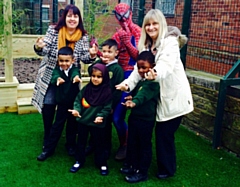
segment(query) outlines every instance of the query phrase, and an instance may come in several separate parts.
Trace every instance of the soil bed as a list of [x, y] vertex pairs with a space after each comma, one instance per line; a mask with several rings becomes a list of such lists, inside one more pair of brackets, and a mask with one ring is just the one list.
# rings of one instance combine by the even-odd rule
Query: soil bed
[[[16, 76], [20, 84], [21, 83], [34, 83], [36, 78], [37, 73], [41, 60], [42, 59], [35, 59], [29, 58], [31, 59], [14, 59], [13, 62], [14, 69], [13, 71], [13, 75]], [[4, 68], [5, 70], [5, 64], [3, 60], [1, 61], [0, 62], [0, 77], [5, 77], [5, 73]]]

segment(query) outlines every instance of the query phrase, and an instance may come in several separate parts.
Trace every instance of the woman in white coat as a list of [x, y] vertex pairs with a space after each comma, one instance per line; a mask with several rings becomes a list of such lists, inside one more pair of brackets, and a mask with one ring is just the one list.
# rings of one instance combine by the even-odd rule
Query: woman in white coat
[[[160, 179], [168, 178], [174, 175], [176, 171], [176, 160], [175, 139], [174, 135], [180, 124], [183, 116], [193, 111], [193, 101], [190, 86], [182, 63], [180, 57], [180, 52], [179, 47], [186, 43], [187, 39], [184, 35], [181, 34], [178, 28], [174, 27], [168, 27], [164, 16], [160, 10], [156, 9], [152, 9], [145, 15], [142, 27], [141, 35], [137, 50], [140, 52], [144, 50], [151, 50], [155, 57], [156, 66], [148, 72], [145, 76], [146, 79], [159, 82], [160, 86], [160, 91], [159, 102], [157, 107], [156, 126], [155, 130], [156, 138], [156, 147], [158, 171], [157, 176]], [[136, 67], [129, 78], [125, 80], [115, 88], [125, 91], [131, 91], [136, 85], [136, 84], [140, 79]]]

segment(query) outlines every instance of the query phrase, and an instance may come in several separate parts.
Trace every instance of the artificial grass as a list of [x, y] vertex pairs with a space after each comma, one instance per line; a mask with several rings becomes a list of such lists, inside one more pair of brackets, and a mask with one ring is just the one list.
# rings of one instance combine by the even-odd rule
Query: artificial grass
[[13, 187], [73, 187], [78, 186], [82, 187], [103, 186], [133, 186], [150, 187], [154, 186], [175, 187], [237, 187], [240, 183], [239, 171], [240, 167], [240, 159], [233, 155], [223, 150], [213, 150], [211, 143], [194, 134], [183, 127], [179, 128], [176, 134], [177, 164], [177, 171], [175, 176], [164, 180], [160, 180], [155, 177], [157, 171], [155, 149], [153, 146], [153, 158], [149, 174], [149, 180], [135, 184], [129, 184], [124, 181], [124, 175], [120, 174], [119, 169], [122, 165], [122, 162], [118, 162], [114, 160], [114, 153], [117, 149], [118, 143], [115, 130], [113, 130], [113, 153], [108, 162], [110, 171], [109, 176], [101, 176], [98, 169], [95, 168], [92, 155], [88, 156], [84, 167], [74, 174], [68, 171], [74, 162], [74, 158], [68, 156], [64, 147], [65, 140], [64, 136], [61, 138], [54, 155], [43, 162], [36, 161], [36, 157], [41, 153], [43, 130], [42, 119], [40, 114], [33, 114], [19, 115], [15, 113], [8, 113], [0, 115], [0, 186]]

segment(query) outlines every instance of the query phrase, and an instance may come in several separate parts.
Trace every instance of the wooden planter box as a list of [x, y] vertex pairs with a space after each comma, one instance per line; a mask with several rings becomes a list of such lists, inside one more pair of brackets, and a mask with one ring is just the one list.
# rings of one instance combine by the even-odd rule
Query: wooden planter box
[[[4, 77], [0, 77], [0, 113], [11, 112], [18, 112], [18, 114], [24, 114], [28, 113], [37, 112], [36, 108], [32, 106], [31, 101], [34, 84], [34, 83], [23, 84], [19, 84], [19, 83], [16, 77], [13, 77], [13, 82], [9, 83], [6, 83]], [[89, 77], [82, 77], [83, 82], [82, 83], [81, 88], [89, 82]]]
[[9, 112], [17, 112], [17, 102], [16, 104], [17, 98], [17, 88], [19, 84], [19, 83], [16, 77], [13, 77], [13, 82], [5, 82], [5, 77], [0, 77], [0, 113]]

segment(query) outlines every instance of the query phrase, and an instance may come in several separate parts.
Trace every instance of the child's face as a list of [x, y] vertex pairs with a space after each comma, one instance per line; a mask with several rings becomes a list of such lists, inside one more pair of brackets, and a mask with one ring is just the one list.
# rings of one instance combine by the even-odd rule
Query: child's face
[[63, 70], [67, 70], [71, 65], [72, 64], [74, 63], [74, 60], [72, 56], [70, 55], [59, 55], [58, 58], [58, 64]]
[[101, 84], [103, 80], [102, 72], [99, 70], [93, 69], [93, 71], [91, 75], [91, 81], [93, 84], [93, 85], [97, 86]]
[[144, 78], [145, 73], [147, 73], [151, 67], [152, 69], [153, 67], [154, 66], [147, 61], [143, 60], [138, 60], [137, 62], [138, 72], [141, 77]]
[[116, 56], [118, 55], [118, 51], [113, 45], [110, 49], [109, 46], [103, 46], [102, 49], [102, 61], [107, 64], [108, 63], [109, 63], [115, 60]]

